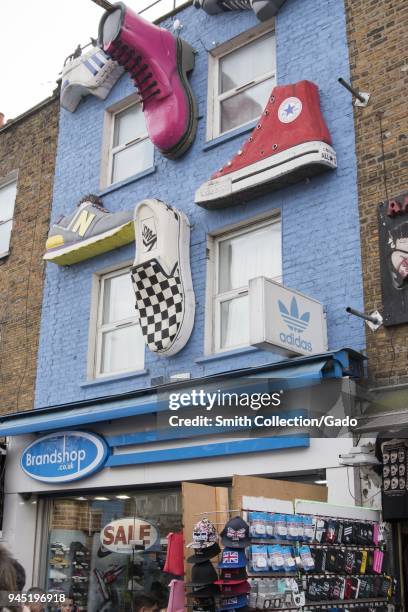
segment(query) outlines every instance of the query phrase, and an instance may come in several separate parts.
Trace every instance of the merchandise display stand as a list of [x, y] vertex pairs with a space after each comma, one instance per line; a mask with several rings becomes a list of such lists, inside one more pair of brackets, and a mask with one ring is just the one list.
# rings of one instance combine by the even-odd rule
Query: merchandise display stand
[[[386, 610], [392, 594], [392, 579], [383, 572], [385, 545], [381, 538], [380, 515], [377, 511], [360, 507], [334, 506], [326, 503], [298, 500], [292, 502], [273, 499], [242, 496], [242, 516], [250, 525], [251, 545], [247, 550], [249, 554], [248, 576], [251, 583], [250, 608], [276, 610], [324, 610], [345, 609], [368, 610], [382, 608]], [[288, 525], [295, 526], [292, 534], [281, 538], [267, 534], [263, 537], [256, 537], [255, 532], [264, 530], [263, 517], [282, 519], [283, 515]], [[293, 571], [254, 571], [256, 564], [269, 566], [273, 555], [279, 555], [284, 550], [295, 566]], [[304, 520], [308, 526], [308, 538], [302, 532], [300, 537], [296, 536], [296, 524], [301, 525]], [[301, 552], [310, 565], [310, 570], [301, 559]], [[269, 532], [274, 527], [268, 527]]]
[[[313, 485], [234, 475], [232, 489], [187, 483], [183, 485], [183, 519], [186, 543], [197, 537], [197, 523], [205, 518], [214, 525], [219, 535], [220, 554], [210, 557], [206, 565], [207, 577], [203, 568], [195, 568], [193, 581], [191, 577], [192, 561], [186, 563], [187, 587], [186, 609], [196, 612], [212, 612], [262, 610], [298, 610], [302, 612], [345, 610], [385, 612], [391, 610], [394, 581], [387, 573], [387, 548], [384, 540], [380, 513], [376, 510], [352, 506], [338, 506], [327, 503], [327, 488]], [[213, 571], [209, 565], [218, 570], [219, 578], [210, 580]], [[207, 589], [210, 582], [216, 590]], [[186, 557], [191, 554], [191, 549], [186, 549]]]

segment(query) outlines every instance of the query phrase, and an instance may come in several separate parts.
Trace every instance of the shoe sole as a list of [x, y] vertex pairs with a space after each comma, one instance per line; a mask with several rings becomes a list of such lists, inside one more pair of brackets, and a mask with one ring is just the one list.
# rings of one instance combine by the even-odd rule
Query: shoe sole
[[58, 248], [48, 251], [43, 257], [43, 259], [60, 265], [71, 265], [107, 252], [133, 242], [135, 238], [133, 221], [129, 221], [128, 223], [83, 241], [78, 242], [65, 247]]
[[[192, 280], [190, 262], [190, 224], [184, 212], [178, 211], [180, 218], [178, 248], [178, 256], [180, 271], [180, 281], [182, 285], [184, 298], [184, 309], [183, 318], [175, 339], [169, 349], [162, 356], [171, 356], [179, 352], [187, 343], [190, 338], [193, 329], [195, 316], [195, 298]], [[187, 243], [188, 248], [181, 248]]]
[[[195, 298], [192, 280], [190, 262], [190, 225], [187, 217], [182, 211], [176, 210], [179, 217], [178, 229], [177, 246], [180, 280], [184, 298], [184, 308], [183, 317], [176, 335], [171, 346], [167, 349], [153, 352], [160, 356], [166, 357], [171, 356], [177, 353], [185, 346], [189, 339], [193, 329], [195, 314]], [[132, 266], [131, 273], [141, 265], [147, 263], [152, 260], [157, 260], [157, 255], [149, 260], [138, 261]], [[188, 244], [188, 249], [182, 246]]]
[[298, 145], [287, 150], [256, 162], [246, 167], [221, 177], [208, 181], [199, 187], [195, 195], [195, 202], [200, 206], [211, 210], [235, 205], [277, 189], [282, 188], [323, 172], [337, 167], [336, 154], [332, 147], [321, 141], [313, 141]]
[[177, 39], [177, 64], [179, 77], [188, 100], [189, 110], [190, 110], [187, 129], [181, 140], [173, 148], [166, 150], [159, 150], [167, 159], [176, 159], [182, 156], [189, 148], [194, 140], [196, 134], [198, 121], [198, 112], [196, 100], [188, 79], [187, 74], [193, 70], [195, 61], [195, 57], [193, 48], [183, 40]]

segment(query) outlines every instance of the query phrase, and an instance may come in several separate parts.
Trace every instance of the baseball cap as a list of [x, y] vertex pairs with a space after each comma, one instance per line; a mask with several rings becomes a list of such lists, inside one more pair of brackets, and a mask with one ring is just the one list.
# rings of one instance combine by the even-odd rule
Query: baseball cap
[[213, 545], [203, 548], [194, 548], [194, 554], [187, 558], [187, 563], [201, 563], [214, 557], [218, 555], [222, 551], [216, 541]]
[[251, 587], [248, 581], [244, 581], [237, 584], [223, 584], [221, 587], [221, 593], [220, 597], [222, 598], [244, 594], [250, 593]]
[[187, 597], [191, 597], [199, 599], [200, 598], [209, 598], [217, 596], [220, 594], [218, 586], [214, 584], [209, 584], [207, 585], [193, 586], [191, 591], [187, 593]]
[[221, 570], [221, 578], [214, 583], [218, 584], [238, 584], [247, 580], [247, 572], [245, 567], [241, 567], [239, 568], [230, 568]]
[[212, 604], [202, 603], [204, 604], [195, 604], [191, 606], [189, 605], [186, 607], [192, 608], [192, 612], [215, 612], [215, 609], [216, 610], [214, 601], [213, 600]]
[[208, 519], [204, 518], [195, 525], [193, 529], [193, 541], [187, 544], [187, 548], [203, 548], [211, 546], [217, 541], [218, 535], [215, 527], [213, 523]]
[[227, 568], [241, 568], [246, 567], [247, 560], [245, 555], [245, 551], [240, 549], [229, 548], [225, 548], [222, 552], [221, 562], [217, 566], [222, 569]]
[[249, 530], [249, 526], [241, 517], [237, 516], [228, 521], [225, 526], [220, 535], [221, 535], [222, 542], [225, 546], [235, 548], [243, 548], [250, 543]]
[[207, 561], [193, 565], [191, 573], [192, 581], [185, 586], [190, 587], [208, 585], [213, 583], [218, 579], [217, 573], [214, 567], [210, 561], [206, 560]]
[[[228, 608], [228, 611], [231, 612], [238, 612], [239, 609], [239, 612], [250, 612], [251, 609], [246, 605], [245, 606], [238, 608], [231, 608], [233, 609]], [[220, 609], [218, 607], [217, 612], [218, 612], [222, 609]]]
[[246, 595], [238, 595], [221, 600], [219, 610], [228, 610], [241, 608], [247, 606], [248, 600]]

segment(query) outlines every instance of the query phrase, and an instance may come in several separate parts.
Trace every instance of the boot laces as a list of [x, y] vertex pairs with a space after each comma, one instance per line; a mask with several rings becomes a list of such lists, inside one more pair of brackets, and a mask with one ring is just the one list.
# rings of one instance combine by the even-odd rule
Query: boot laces
[[[150, 71], [146, 74], [149, 67], [147, 62], [144, 63], [138, 68], [143, 59], [141, 55], [135, 55], [133, 51], [123, 47], [118, 49], [111, 55], [120, 65], [124, 66], [130, 74], [138, 90], [144, 107], [145, 102], [154, 96], [161, 93], [161, 91], [157, 86], [158, 84], [156, 80], [152, 80], [154, 72]], [[134, 57], [132, 62], [133, 55]]]
[[139, 91], [140, 97], [141, 95], [143, 106], [147, 100], [160, 93], [160, 89], [154, 89], [158, 85], [157, 81], [153, 79], [153, 75], [152, 71], [146, 72], [149, 68], [148, 64], [144, 63], [139, 70], [131, 75]]

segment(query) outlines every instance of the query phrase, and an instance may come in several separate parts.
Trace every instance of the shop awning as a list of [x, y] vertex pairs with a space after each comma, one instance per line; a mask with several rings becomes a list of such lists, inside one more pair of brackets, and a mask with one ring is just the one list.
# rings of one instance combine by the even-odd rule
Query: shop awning
[[157, 390], [144, 389], [131, 393], [68, 404], [38, 409], [21, 413], [16, 413], [0, 417], [0, 436], [11, 436], [60, 430], [99, 423], [104, 421], [119, 419], [160, 412], [168, 409], [168, 402], [163, 399], [163, 392], [175, 392], [188, 386], [198, 388], [216, 381], [228, 381], [227, 388], [234, 385], [234, 381], [240, 378], [257, 379], [272, 379], [291, 379], [294, 387], [300, 384], [312, 384], [328, 378], [340, 378], [344, 376], [361, 377], [361, 364], [366, 357], [348, 348], [338, 351], [286, 360], [264, 366], [247, 368], [194, 380], [166, 385], [165, 390], [160, 389], [160, 396]]

